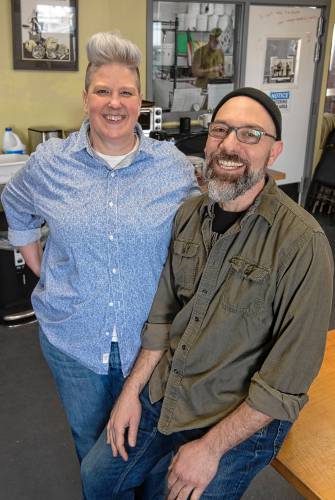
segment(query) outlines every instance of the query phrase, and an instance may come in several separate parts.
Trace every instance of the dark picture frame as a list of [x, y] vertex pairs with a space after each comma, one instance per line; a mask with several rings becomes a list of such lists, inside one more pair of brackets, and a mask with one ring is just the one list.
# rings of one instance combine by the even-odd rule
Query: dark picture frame
[[53, 0], [46, 5], [41, 3], [37, 0], [11, 0], [12, 8], [13, 63], [14, 69], [34, 70], [69, 71], [78, 71], [78, 0]]

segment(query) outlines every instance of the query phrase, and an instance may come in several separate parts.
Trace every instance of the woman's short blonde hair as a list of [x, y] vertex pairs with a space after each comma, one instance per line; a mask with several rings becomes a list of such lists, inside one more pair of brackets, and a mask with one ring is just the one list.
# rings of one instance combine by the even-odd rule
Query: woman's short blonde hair
[[141, 60], [141, 52], [137, 45], [127, 39], [122, 37], [120, 33], [116, 32], [100, 32], [91, 36], [86, 45], [87, 55], [89, 63], [86, 70], [85, 81], [85, 90], [88, 90], [93, 73], [102, 65], [115, 63], [124, 65], [135, 72], [138, 89], [140, 93], [140, 80], [139, 67]]

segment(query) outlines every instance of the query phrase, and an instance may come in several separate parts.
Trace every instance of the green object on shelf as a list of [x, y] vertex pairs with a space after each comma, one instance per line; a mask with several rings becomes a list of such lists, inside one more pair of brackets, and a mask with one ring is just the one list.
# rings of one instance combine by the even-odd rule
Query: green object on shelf
[[192, 34], [188, 32], [188, 34], [185, 30], [185, 32], [179, 32], [177, 35], [177, 54], [180, 55], [187, 55], [187, 47], [188, 37], [191, 42], [193, 46], [193, 41]]

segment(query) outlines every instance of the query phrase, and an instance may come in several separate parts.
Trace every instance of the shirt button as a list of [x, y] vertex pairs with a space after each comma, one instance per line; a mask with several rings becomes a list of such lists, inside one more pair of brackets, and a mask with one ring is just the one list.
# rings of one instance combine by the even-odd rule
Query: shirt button
[[117, 268], [113, 268], [112, 271], [113, 274], [116, 274], [117, 272]]
[[109, 204], [110, 207], [113, 207], [114, 204], [113, 201], [110, 201]]
[[113, 173], [112, 171], [110, 174], [110, 178], [111, 176], [113, 178], [115, 175], [114, 171]]
[[194, 318], [195, 322], [199, 322], [199, 317], [198, 316], [194, 316], [196, 317]]
[[109, 302], [109, 306], [112, 307], [114, 306], [114, 304], [111, 300], [111, 302]]
[[110, 333], [109, 332], [105, 332], [105, 335], [108, 336], [109, 336]]
[[203, 294], [207, 294], [209, 292], [205, 289], [203, 289], [202, 292]]
[[110, 234], [109, 237], [110, 240], [112, 241], [114, 238], [113, 234]]

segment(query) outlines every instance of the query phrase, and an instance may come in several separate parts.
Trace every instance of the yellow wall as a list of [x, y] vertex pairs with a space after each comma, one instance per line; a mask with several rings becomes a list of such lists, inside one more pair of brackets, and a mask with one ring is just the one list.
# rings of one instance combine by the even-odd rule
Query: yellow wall
[[146, 14], [146, 0], [78, 0], [79, 8], [79, 72], [13, 70], [12, 45], [11, 4], [10, 0], [0, 0], [0, 144], [5, 126], [11, 126], [27, 145], [27, 129], [31, 126], [55, 126], [65, 129], [77, 128], [83, 119], [81, 94], [87, 61], [86, 59], [85, 44], [88, 38], [97, 31], [108, 31], [116, 29], [139, 46], [144, 56], [141, 70], [142, 86], [145, 90]]
[[325, 61], [323, 71], [322, 89], [321, 90], [319, 106], [318, 117], [318, 121], [315, 144], [313, 163], [314, 168], [316, 166], [320, 158], [322, 150], [319, 148], [321, 136], [321, 131], [322, 119], [324, 111], [326, 92], [327, 80], [329, 68], [331, 51], [332, 36], [334, 27], [335, 19], [335, 0], [332, 0], [329, 21], [327, 37], [326, 50]]

